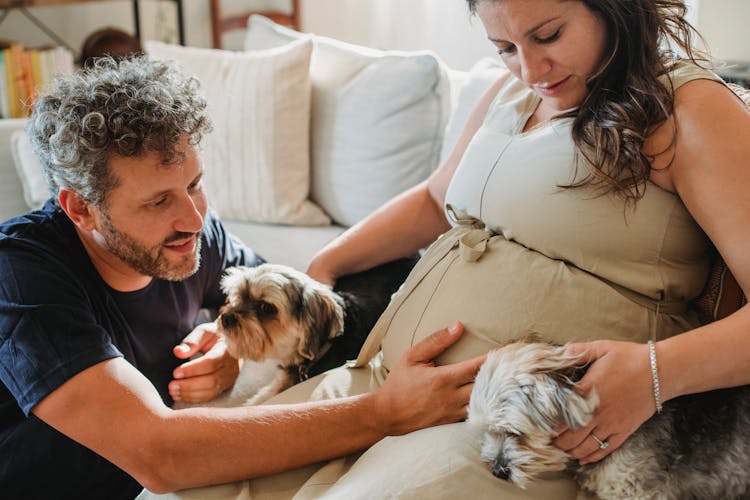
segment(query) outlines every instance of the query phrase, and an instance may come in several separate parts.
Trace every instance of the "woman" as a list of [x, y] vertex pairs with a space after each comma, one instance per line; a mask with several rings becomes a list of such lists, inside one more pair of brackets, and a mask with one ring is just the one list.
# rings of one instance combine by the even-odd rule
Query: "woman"
[[[750, 117], [743, 103], [697, 58], [691, 47], [695, 33], [684, 18], [685, 6], [680, 0], [468, 0], [509, 71], [482, 99], [448, 160], [425, 182], [399, 196], [327, 246], [312, 261], [308, 273], [331, 284], [338, 277], [416, 252], [462, 221], [478, 221], [507, 240], [502, 248], [509, 256], [491, 271], [499, 285], [517, 283], [505, 290], [496, 329], [512, 334], [516, 326], [528, 323], [557, 342], [593, 340], [572, 344], [570, 349], [592, 363], [580, 386], [585, 392], [595, 386], [602, 403], [587, 428], [562, 432], [555, 443], [582, 463], [597, 461], [614, 451], [667, 400], [685, 394], [750, 383], [750, 309], [746, 306], [724, 319], [701, 327], [688, 305], [707, 281], [711, 244], [717, 248], [747, 296], [750, 291], [750, 170]], [[384, 363], [395, 354], [394, 339], [409, 334], [392, 325], [383, 342]], [[667, 41], [686, 52], [682, 61], [665, 49]], [[647, 340], [654, 340], [653, 361]], [[556, 301], [557, 307], [546, 307], [546, 300]]]

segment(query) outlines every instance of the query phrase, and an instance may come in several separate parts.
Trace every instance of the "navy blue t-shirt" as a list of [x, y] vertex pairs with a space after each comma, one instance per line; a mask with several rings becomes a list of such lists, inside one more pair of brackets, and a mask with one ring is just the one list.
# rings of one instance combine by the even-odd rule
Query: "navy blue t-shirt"
[[133, 292], [118, 292], [110, 288], [97, 273], [67, 216], [49, 201], [43, 208], [0, 224], [0, 457], [0, 497], [5, 498], [134, 498], [142, 488], [136, 481], [114, 465], [45, 424], [29, 412], [46, 396], [79, 372], [106, 359], [121, 356], [141, 371], [156, 387], [166, 404], [173, 403], [166, 390], [174, 369], [183, 362], [173, 356], [172, 349], [192, 330], [200, 308], [218, 308], [225, 301], [220, 289], [220, 279], [224, 269], [234, 265], [258, 266], [263, 260], [226, 231], [214, 214], [209, 212], [203, 227], [200, 268], [194, 275], [180, 282], [155, 279], [144, 289]]

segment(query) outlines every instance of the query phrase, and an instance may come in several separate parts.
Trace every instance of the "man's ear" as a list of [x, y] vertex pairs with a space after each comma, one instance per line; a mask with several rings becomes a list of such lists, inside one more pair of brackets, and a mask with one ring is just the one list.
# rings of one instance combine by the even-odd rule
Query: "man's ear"
[[81, 229], [88, 231], [96, 230], [97, 224], [97, 220], [92, 205], [85, 200], [78, 194], [68, 188], [61, 188], [58, 193], [58, 201], [60, 206], [74, 224]]

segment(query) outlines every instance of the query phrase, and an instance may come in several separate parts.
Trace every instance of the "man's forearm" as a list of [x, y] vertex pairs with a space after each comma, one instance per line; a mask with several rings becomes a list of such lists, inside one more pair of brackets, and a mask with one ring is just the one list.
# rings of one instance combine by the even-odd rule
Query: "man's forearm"
[[270, 474], [343, 455], [368, 447], [388, 434], [387, 422], [377, 421], [374, 393], [346, 398], [312, 403], [234, 408], [195, 408], [173, 411], [164, 421], [164, 432], [158, 439], [164, 454], [159, 477], [161, 485], [151, 487], [163, 491], [214, 484]]

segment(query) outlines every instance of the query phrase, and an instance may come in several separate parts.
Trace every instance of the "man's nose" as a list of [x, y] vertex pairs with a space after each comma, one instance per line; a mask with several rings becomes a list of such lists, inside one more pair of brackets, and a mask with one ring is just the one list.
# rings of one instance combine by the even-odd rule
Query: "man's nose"
[[176, 231], [187, 233], [197, 233], [201, 231], [203, 224], [203, 220], [204, 216], [198, 203], [190, 196], [185, 196], [180, 202], [177, 216], [174, 227]]

